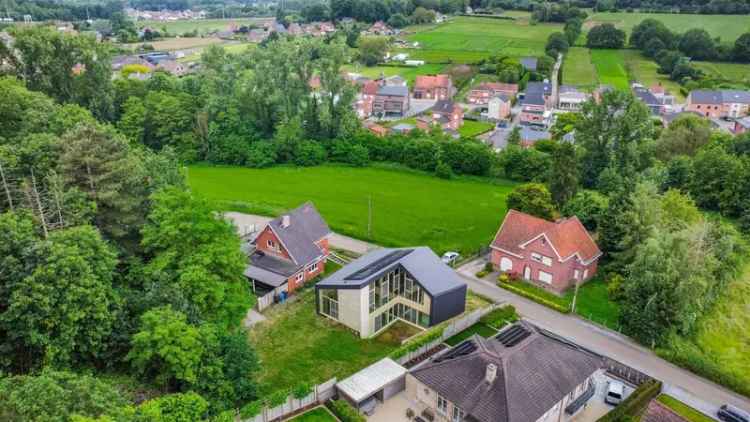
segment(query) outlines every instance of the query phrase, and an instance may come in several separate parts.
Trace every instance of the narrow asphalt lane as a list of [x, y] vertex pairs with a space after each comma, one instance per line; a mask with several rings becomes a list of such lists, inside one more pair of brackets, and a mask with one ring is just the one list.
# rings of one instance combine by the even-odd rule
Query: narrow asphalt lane
[[457, 272], [467, 283], [469, 289], [476, 293], [486, 296], [496, 301], [503, 301], [515, 306], [519, 314], [533, 323], [552, 332], [565, 337], [596, 352], [610, 357], [662, 381], [670, 389], [683, 392], [681, 399], [695, 398], [693, 403], [703, 411], [715, 417], [715, 409], [722, 404], [729, 403], [744, 409], [750, 409], [750, 399], [740, 395], [662, 359], [650, 350], [637, 344], [627, 337], [589, 322], [575, 315], [565, 315], [532, 301], [505, 290], [488, 281], [477, 278], [473, 275], [484, 266], [485, 260], [479, 259], [470, 262], [458, 268]]

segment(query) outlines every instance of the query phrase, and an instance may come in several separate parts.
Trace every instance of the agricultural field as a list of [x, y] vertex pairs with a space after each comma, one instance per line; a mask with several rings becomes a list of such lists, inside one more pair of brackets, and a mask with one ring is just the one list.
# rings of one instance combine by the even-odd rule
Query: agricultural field
[[592, 62], [591, 54], [589, 49], [580, 47], [572, 47], [565, 56], [564, 62], [562, 70], [563, 83], [567, 85], [573, 85], [588, 88], [595, 88], [598, 83], [598, 78], [596, 70]]
[[750, 85], [750, 64], [729, 63], [711, 62], [700, 62], [698, 61], [693, 64], [708, 75], [719, 78], [727, 79], [727, 80], [738, 83], [744, 83]]
[[619, 90], [629, 91], [629, 80], [622, 51], [618, 50], [594, 49], [591, 52], [591, 58], [597, 73], [600, 84], [609, 85]]
[[[305, 168], [281, 166], [265, 169], [230, 167], [190, 166], [189, 171], [189, 182], [193, 191], [217, 202], [217, 206], [223, 209], [275, 216], [308, 200], [313, 202], [334, 231], [387, 246], [406, 246], [427, 245], [439, 254], [450, 249], [469, 254], [490, 242], [506, 212], [506, 197], [515, 186], [514, 182], [466, 178], [446, 180], [424, 173], [377, 166], [358, 168], [342, 166], [324, 166]], [[368, 203], [372, 209], [370, 231], [368, 235]]]
[[406, 37], [410, 42], [420, 42], [420, 48], [407, 50], [413, 58], [439, 63], [470, 63], [491, 55], [500, 53], [512, 56], [543, 55], [547, 37], [553, 32], [562, 30], [562, 24], [544, 24], [530, 25], [527, 19], [507, 20], [473, 17], [457, 17], [442, 24], [426, 28]]
[[[250, 43], [226, 43], [221, 45], [227, 53], [235, 54], [239, 54], [251, 49], [255, 48], [258, 44]], [[200, 61], [202, 52], [203, 49], [198, 49], [191, 53], [186, 55], [177, 61], [184, 62], [191, 62]]]
[[585, 30], [602, 23], [611, 23], [629, 34], [634, 26], [648, 18], [660, 20], [671, 30], [680, 33], [693, 28], [703, 28], [713, 37], [720, 37], [723, 42], [733, 42], [742, 34], [750, 29], [747, 15], [709, 15], [654, 13], [620, 13], [604, 12], [591, 14], [584, 24]]
[[621, 52], [624, 58], [627, 72], [631, 79], [639, 82], [647, 87], [653, 85], [660, 84], [664, 87], [681, 102], [685, 100], [685, 96], [680, 91], [681, 86], [676, 82], [670, 79], [668, 75], [661, 74], [657, 72], [658, 66], [654, 61], [644, 56], [638, 50], [622, 50]]
[[159, 41], [143, 42], [122, 45], [123, 47], [135, 50], [138, 47], [144, 44], [149, 44], [153, 46], [155, 50], [160, 50], [169, 51], [194, 48], [201, 48], [211, 45], [225, 43], [225, 41], [216, 37], [183, 37], [179, 38], [168, 38]]
[[421, 75], [436, 74], [442, 72], [446, 65], [438, 64], [427, 64], [415, 67], [395, 66], [378, 66], [368, 67], [357, 64], [343, 66], [342, 70], [353, 73], [357, 73], [369, 78], [374, 79], [383, 75], [387, 77], [398, 75], [406, 79], [409, 85], [412, 86], [417, 75]]
[[253, 25], [258, 26], [263, 24], [264, 22], [273, 20], [273, 18], [235, 18], [233, 19], [213, 19], [191, 20], [166, 21], [146, 20], [141, 20], [136, 22], [136, 26], [140, 28], [149, 27], [159, 30], [166, 28], [167, 32], [171, 34], [180, 34], [197, 30], [199, 34], [204, 34], [216, 31], [224, 31], [228, 30], [233, 26], [239, 27], [244, 25], [249, 26]]

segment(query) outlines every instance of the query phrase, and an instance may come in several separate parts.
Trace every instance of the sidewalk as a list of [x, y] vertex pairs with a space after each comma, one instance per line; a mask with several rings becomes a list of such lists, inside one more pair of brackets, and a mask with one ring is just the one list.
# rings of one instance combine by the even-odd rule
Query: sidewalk
[[706, 411], [726, 403], [730, 403], [744, 409], [750, 409], [750, 399], [740, 395], [664, 360], [657, 356], [650, 350], [639, 345], [627, 337], [588, 322], [578, 316], [562, 314], [549, 308], [500, 288], [488, 281], [478, 279], [473, 275], [484, 266], [484, 260], [480, 258], [463, 265], [457, 269], [457, 273], [466, 281], [469, 289], [497, 301], [504, 301], [516, 307], [518, 313], [533, 323], [552, 332], [567, 338], [582, 346], [612, 358], [673, 386], [679, 386], [684, 392], [683, 399], [689, 396], [697, 397], [706, 402], [699, 407]]

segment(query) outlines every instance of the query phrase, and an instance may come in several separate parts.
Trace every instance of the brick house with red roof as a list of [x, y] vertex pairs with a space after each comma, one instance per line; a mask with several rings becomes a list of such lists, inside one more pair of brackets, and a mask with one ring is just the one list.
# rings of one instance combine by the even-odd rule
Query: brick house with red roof
[[560, 293], [580, 282], [588, 281], [596, 274], [598, 259], [603, 254], [576, 216], [552, 222], [511, 209], [506, 216], [491, 245], [490, 259], [494, 267], [502, 272], [516, 274], [522, 278], [553, 292]]
[[413, 94], [414, 99], [425, 99], [448, 100], [452, 98], [454, 94], [454, 89], [450, 75], [438, 74], [440, 75], [422, 75], [416, 76]]
[[468, 103], [473, 104], [485, 105], [489, 103], [492, 98], [500, 95], [504, 95], [511, 99], [515, 97], [519, 92], [519, 88], [517, 84], [513, 84], [494, 82], [486, 82], [480, 84], [472, 89], [471, 89], [467, 98]]

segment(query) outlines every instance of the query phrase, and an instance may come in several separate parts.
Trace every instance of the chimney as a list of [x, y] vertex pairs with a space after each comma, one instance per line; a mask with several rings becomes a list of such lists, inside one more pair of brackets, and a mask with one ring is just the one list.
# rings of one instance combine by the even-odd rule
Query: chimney
[[497, 367], [495, 364], [489, 363], [486, 368], [486, 370], [485, 381], [490, 384], [492, 384], [496, 378], [497, 376]]
[[281, 223], [282, 228], [286, 228], [290, 226], [290, 216], [288, 215], [283, 215], [282, 218], [282, 225]]

